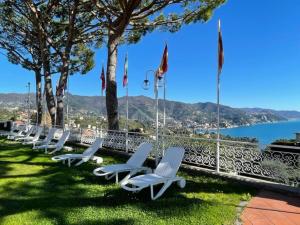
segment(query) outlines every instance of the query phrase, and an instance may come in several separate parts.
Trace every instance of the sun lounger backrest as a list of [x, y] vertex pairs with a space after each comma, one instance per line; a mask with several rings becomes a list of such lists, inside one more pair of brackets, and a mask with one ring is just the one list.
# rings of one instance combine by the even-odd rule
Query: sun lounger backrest
[[57, 146], [63, 146], [69, 137], [70, 133], [70, 131], [68, 130], [66, 131], [64, 131], [61, 137], [57, 143]]
[[36, 127], [35, 126], [31, 126], [27, 132], [25, 136], [25, 137], [29, 137], [34, 131]]
[[18, 125], [16, 129], [18, 133], [19, 132], [26, 132], [27, 127], [26, 126], [22, 124], [23, 125]]
[[17, 124], [13, 122], [11, 128], [10, 132], [11, 131], [13, 131], [17, 129]]
[[43, 128], [39, 126], [38, 125], [37, 130], [33, 138], [33, 140], [38, 140], [43, 130]]
[[22, 125], [19, 125], [16, 130], [16, 131], [11, 133], [16, 134], [14, 135], [18, 136], [22, 135], [23, 132], [26, 132], [26, 126]]
[[46, 144], [49, 144], [53, 138], [55, 133], [57, 129], [55, 128], [51, 128], [48, 133], [46, 137], [43, 142]]
[[152, 145], [153, 144], [144, 142], [140, 144], [136, 151], [135, 151], [127, 162], [127, 164], [133, 166], [138, 167], [142, 166], [144, 162], [147, 158], [152, 149]]
[[169, 147], [165, 152], [165, 154], [155, 170], [154, 173], [160, 176], [167, 177], [175, 177], [178, 170], [180, 166], [184, 155], [184, 151], [186, 151], [182, 148], [176, 147]]
[[96, 139], [93, 143], [88, 149], [83, 152], [83, 156], [87, 157], [91, 157], [92, 156], [96, 153], [99, 148], [103, 148], [102, 147], [103, 140], [100, 138], [96, 138]]

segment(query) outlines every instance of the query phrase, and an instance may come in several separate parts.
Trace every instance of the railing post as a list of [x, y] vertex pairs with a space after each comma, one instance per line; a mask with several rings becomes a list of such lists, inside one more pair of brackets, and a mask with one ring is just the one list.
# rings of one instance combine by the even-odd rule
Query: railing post
[[216, 151], [217, 149], [216, 154], [216, 172], [219, 173], [220, 171], [220, 140], [218, 137], [217, 142], [217, 147]]
[[125, 139], [126, 137], [125, 144], [125, 149], [128, 154], [128, 130], [126, 130]]

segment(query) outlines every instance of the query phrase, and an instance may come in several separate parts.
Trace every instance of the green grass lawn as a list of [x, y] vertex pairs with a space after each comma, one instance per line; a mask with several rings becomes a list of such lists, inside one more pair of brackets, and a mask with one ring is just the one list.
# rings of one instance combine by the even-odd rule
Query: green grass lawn
[[[29, 225], [35, 224], [39, 225], [54, 224], [60, 225], [69, 224], [75, 225], [80, 224], [131, 224], [205, 224], [209, 225], [226, 224], [233, 224], [237, 214], [237, 206], [241, 200], [248, 199], [250, 195], [256, 193], [253, 189], [233, 182], [207, 176], [191, 175], [184, 172], [179, 173], [187, 179], [187, 186], [181, 190], [176, 184], [171, 186], [162, 197], [155, 201], [150, 200], [149, 188], [136, 194], [129, 193], [123, 190], [112, 181], [107, 181], [92, 174], [93, 169], [98, 166], [92, 162], [78, 167], [69, 168], [65, 165], [51, 161], [50, 156], [15, 143], [0, 139], [0, 224]], [[105, 165], [125, 161], [122, 158], [107, 156], [103, 156]]]

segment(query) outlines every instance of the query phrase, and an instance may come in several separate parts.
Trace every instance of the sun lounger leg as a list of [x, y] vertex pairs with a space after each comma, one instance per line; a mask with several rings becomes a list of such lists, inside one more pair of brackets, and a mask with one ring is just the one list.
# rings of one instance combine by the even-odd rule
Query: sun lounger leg
[[109, 174], [105, 175], [105, 179], [108, 180], [112, 179], [116, 174], [114, 172], [113, 175], [112, 173], [110, 177]]
[[151, 199], [154, 200], [155, 200], [161, 196], [167, 189], [172, 183], [172, 181], [167, 181], [155, 196], [154, 197], [153, 189], [153, 185], [150, 186], [151, 190]]
[[116, 184], [118, 184], [118, 172], [116, 172]]
[[154, 193], [152, 192], [154, 192], [153, 187], [153, 185], [150, 185], [151, 198], [153, 201], [154, 197]]
[[74, 165], [77, 166], [78, 166], [85, 162], [86, 161], [81, 160]]

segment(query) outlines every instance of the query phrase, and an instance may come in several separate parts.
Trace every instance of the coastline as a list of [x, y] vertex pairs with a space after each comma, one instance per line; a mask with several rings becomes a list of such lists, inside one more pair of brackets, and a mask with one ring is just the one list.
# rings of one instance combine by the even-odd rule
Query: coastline
[[288, 140], [296, 138], [295, 133], [296, 133], [300, 131], [300, 120], [298, 119], [299, 120], [278, 121], [270, 123], [259, 123], [254, 125], [248, 126], [240, 126], [235, 128], [223, 129], [222, 129], [220, 133], [224, 135], [228, 135], [234, 137], [241, 137], [256, 138], [259, 142], [260, 144], [267, 145], [277, 140], [284, 139]]
[[259, 125], [275, 124], [286, 123], [291, 122], [295, 122], [300, 121], [300, 118], [294, 118], [296, 119], [292, 119], [277, 121], [263, 122], [251, 124], [249, 125], [235, 126], [224, 128], [219, 128], [222, 129], [227, 129], [240, 128], [251, 127]]
[[[265, 122], [255, 123], [247, 125], [235, 125], [228, 127], [220, 127], [220, 130], [227, 130], [239, 128], [247, 128], [261, 125], [276, 124], [284, 123], [295, 122], [300, 121], [300, 118], [295, 118], [291, 119], [278, 121], [273, 121]], [[201, 128], [196, 130], [200, 133], [204, 131], [212, 132], [216, 132], [217, 130], [217, 128]], [[300, 131], [300, 128], [299, 129]]]

